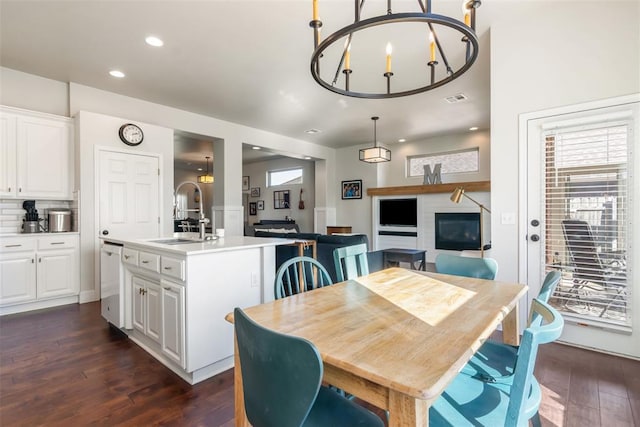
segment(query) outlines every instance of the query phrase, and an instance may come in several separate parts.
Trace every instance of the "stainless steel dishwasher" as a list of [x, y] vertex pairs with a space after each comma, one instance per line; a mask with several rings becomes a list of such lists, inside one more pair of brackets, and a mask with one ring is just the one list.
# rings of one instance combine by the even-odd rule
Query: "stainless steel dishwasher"
[[108, 322], [119, 328], [125, 327], [124, 316], [124, 273], [121, 259], [122, 249], [121, 245], [109, 242], [103, 242], [101, 247], [100, 266], [101, 300], [101, 314]]

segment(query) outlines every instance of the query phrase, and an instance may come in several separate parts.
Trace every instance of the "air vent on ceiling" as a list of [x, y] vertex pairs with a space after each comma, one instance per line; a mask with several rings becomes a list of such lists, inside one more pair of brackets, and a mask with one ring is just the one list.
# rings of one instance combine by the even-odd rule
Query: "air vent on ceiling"
[[317, 129], [308, 129], [310, 130], [306, 130], [305, 133], [309, 134], [313, 134], [320, 133], [321, 131]]
[[468, 99], [467, 96], [462, 93], [460, 93], [455, 95], [447, 97], [444, 99], [449, 103], [455, 103], [463, 101]]

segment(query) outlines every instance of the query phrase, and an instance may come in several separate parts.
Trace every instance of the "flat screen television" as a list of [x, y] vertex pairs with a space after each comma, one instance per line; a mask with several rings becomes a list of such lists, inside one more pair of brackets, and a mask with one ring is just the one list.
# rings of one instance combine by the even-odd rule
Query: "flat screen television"
[[435, 248], [447, 250], [479, 250], [481, 245], [480, 226], [480, 213], [435, 213]]
[[406, 198], [404, 199], [383, 199], [379, 200], [379, 225], [384, 226], [417, 227], [417, 198]]

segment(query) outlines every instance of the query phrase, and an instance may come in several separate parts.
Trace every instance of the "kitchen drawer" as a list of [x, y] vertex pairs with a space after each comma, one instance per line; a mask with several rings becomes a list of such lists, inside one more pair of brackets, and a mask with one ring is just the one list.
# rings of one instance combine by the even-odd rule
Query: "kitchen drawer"
[[139, 251], [138, 266], [145, 269], [156, 272], [160, 271], [159, 266], [160, 268], [160, 255], [141, 251]]
[[21, 238], [7, 239], [3, 238], [0, 247], [0, 252], [3, 253], [15, 252], [24, 251], [34, 251], [36, 248], [36, 240], [34, 239]]
[[139, 251], [128, 248], [124, 247], [126, 248], [123, 248], [122, 257], [124, 263], [136, 266], [138, 265], [138, 252]]
[[178, 279], [184, 281], [185, 264], [184, 260], [164, 256], [163, 255], [161, 259], [162, 273], [164, 274]]
[[40, 237], [38, 240], [38, 250], [57, 249], [74, 249], [78, 246], [77, 243], [77, 236], [51, 236], [49, 237]]

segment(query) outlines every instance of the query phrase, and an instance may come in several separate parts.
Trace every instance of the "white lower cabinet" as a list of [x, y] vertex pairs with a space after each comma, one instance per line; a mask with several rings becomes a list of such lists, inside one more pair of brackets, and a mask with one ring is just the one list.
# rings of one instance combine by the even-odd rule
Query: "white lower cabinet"
[[[4, 239], [0, 247], [0, 309], [21, 304], [33, 303], [62, 297], [77, 296], [79, 292], [78, 243], [78, 235], [53, 236], [48, 235], [39, 237], [29, 236]], [[24, 304], [24, 310], [18, 307], [1, 312], [17, 312], [40, 307], [30, 307]]]
[[35, 253], [0, 253], [0, 305], [9, 305], [32, 301], [36, 299], [36, 278], [35, 257]]
[[162, 313], [160, 285], [149, 280], [141, 278], [137, 276], [133, 276], [133, 326], [157, 343], [160, 343], [161, 337]]
[[159, 344], [161, 353], [181, 367], [185, 368], [185, 300], [184, 296], [185, 290], [183, 285], [174, 284], [163, 279], [159, 282], [154, 279], [144, 278], [133, 274], [132, 279], [133, 303], [133, 327], [155, 342]]
[[185, 290], [184, 286], [163, 281], [162, 286], [162, 295], [161, 299], [162, 303], [162, 352], [181, 367], [185, 368], [185, 300], [184, 296]]

